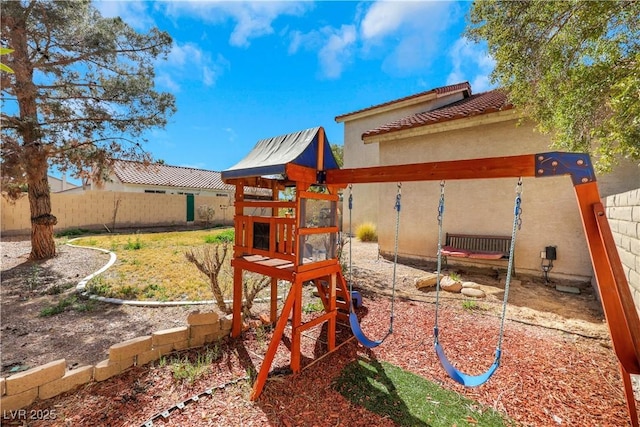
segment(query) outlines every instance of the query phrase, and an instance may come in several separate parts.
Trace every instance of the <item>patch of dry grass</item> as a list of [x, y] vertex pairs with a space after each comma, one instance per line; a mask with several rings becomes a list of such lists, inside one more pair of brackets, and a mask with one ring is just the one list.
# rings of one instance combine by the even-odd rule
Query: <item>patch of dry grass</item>
[[[110, 297], [129, 299], [165, 301], [200, 300], [208, 300], [213, 299], [208, 280], [194, 265], [187, 261], [184, 254], [187, 250], [202, 247], [208, 244], [217, 233], [228, 232], [228, 228], [222, 229], [175, 232], [114, 235], [98, 235], [79, 239], [73, 242], [77, 245], [96, 247], [110, 250], [116, 253], [117, 261], [108, 271], [90, 281], [88, 286], [92, 293]], [[232, 283], [230, 266], [223, 273], [227, 282]]]

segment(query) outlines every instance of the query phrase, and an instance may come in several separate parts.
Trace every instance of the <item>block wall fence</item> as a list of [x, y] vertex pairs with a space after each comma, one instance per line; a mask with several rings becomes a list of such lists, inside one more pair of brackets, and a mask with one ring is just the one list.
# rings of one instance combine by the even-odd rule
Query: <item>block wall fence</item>
[[[188, 225], [186, 195], [122, 192], [100, 191], [87, 191], [83, 193], [69, 194], [51, 193], [52, 213], [59, 219], [54, 229], [55, 233], [68, 229], [80, 228], [105, 230], [105, 226], [110, 229], [114, 227], [114, 215], [116, 229], [123, 228]], [[29, 202], [26, 196], [13, 203], [8, 202], [3, 196], [0, 204], [0, 230], [3, 235], [29, 235], [31, 231]], [[195, 221], [201, 225], [204, 221], [198, 214], [199, 206], [208, 206], [213, 208], [213, 215], [207, 220], [210, 225], [221, 224], [233, 224], [233, 209], [228, 208], [229, 198], [218, 196], [194, 196]]]
[[37, 399], [46, 400], [92, 381], [103, 381], [121, 373], [134, 366], [141, 366], [157, 360], [171, 352], [200, 347], [229, 335], [232, 321], [231, 315], [220, 318], [216, 312], [201, 313], [193, 312], [187, 318], [187, 326], [158, 331], [150, 335], [131, 339], [111, 346], [108, 351], [108, 358], [94, 365], [83, 366], [68, 370], [64, 358], [0, 379], [0, 413], [5, 414], [27, 407]]
[[612, 232], [626, 277], [628, 281], [635, 304], [640, 313], [640, 188], [634, 190], [614, 195], [607, 197], [604, 201], [606, 212]]

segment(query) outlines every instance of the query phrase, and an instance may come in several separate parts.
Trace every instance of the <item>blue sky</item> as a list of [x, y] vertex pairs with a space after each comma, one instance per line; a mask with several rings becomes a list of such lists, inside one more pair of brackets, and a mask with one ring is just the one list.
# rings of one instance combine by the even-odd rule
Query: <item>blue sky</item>
[[475, 93], [491, 89], [488, 77], [494, 65], [485, 48], [471, 43], [462, 36], [471, 3], [435, 1], [319, 2], [223, 2], [182, 0], [164, 2], [98, 1], [94, 4], [106, 16], [119, 16], [137, 30], [145, 31], [154, 26], [168, 32], [174, 38], [170, 56], [156, 65], [157, 90], [173, 92], [178, 110], [166, 127], [149, 133], [146, 147], [154, 157], [172, 165], [193, 167], [220, 171], [232, 166], [248, 153], [258, 140], [316, 126], [323, 126], [331, 143], [343, 144], [343, 125], [335, 122], [336, 116], [447, 84], [469, 81]]

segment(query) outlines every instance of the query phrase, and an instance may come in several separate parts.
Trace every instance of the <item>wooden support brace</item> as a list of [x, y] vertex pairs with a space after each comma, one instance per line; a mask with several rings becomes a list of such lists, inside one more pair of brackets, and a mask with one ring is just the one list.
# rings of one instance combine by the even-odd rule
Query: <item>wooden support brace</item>
[[255, 382], [253, 388], [250, 398], [252, 400], [258, 399], [263, 389], [267, 379], [269, 371], [279, 345], [291, 311], [299, 291], [297, 289], [299, 286], [301, 291], [301, 282], [293, 282], [279, 318], [276, 324], [272, 338], [266, 353], [259, 372]]

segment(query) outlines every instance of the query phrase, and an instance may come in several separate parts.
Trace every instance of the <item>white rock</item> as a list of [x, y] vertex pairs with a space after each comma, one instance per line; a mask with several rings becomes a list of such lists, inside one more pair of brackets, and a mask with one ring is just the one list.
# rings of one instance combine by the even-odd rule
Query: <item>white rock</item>
[[435, 287], [437, 283], [437, 275], [435, 274], [428, 274], [430, 275], [423, 276], [415, 279], [415, 287], [418, 289]]
[[478, 283], [472, 282], [463, 282], [462, 284], [462, 288], [469, 288], [480, 289], [480, 285]]
[[466, 296], [470, 297], [481, 298], [485, 298], [486, 294], [483, 290], [469, 287], [466, 287], [461, 289], [461, 293]]
[[462, 286], [461, 282], [457, 281], [453, 279], [448, 276], [445, 276], [441, 278], [440, 285], [441, 289], [442, 289], [449, 292], [456, 293], [460, 293]]

